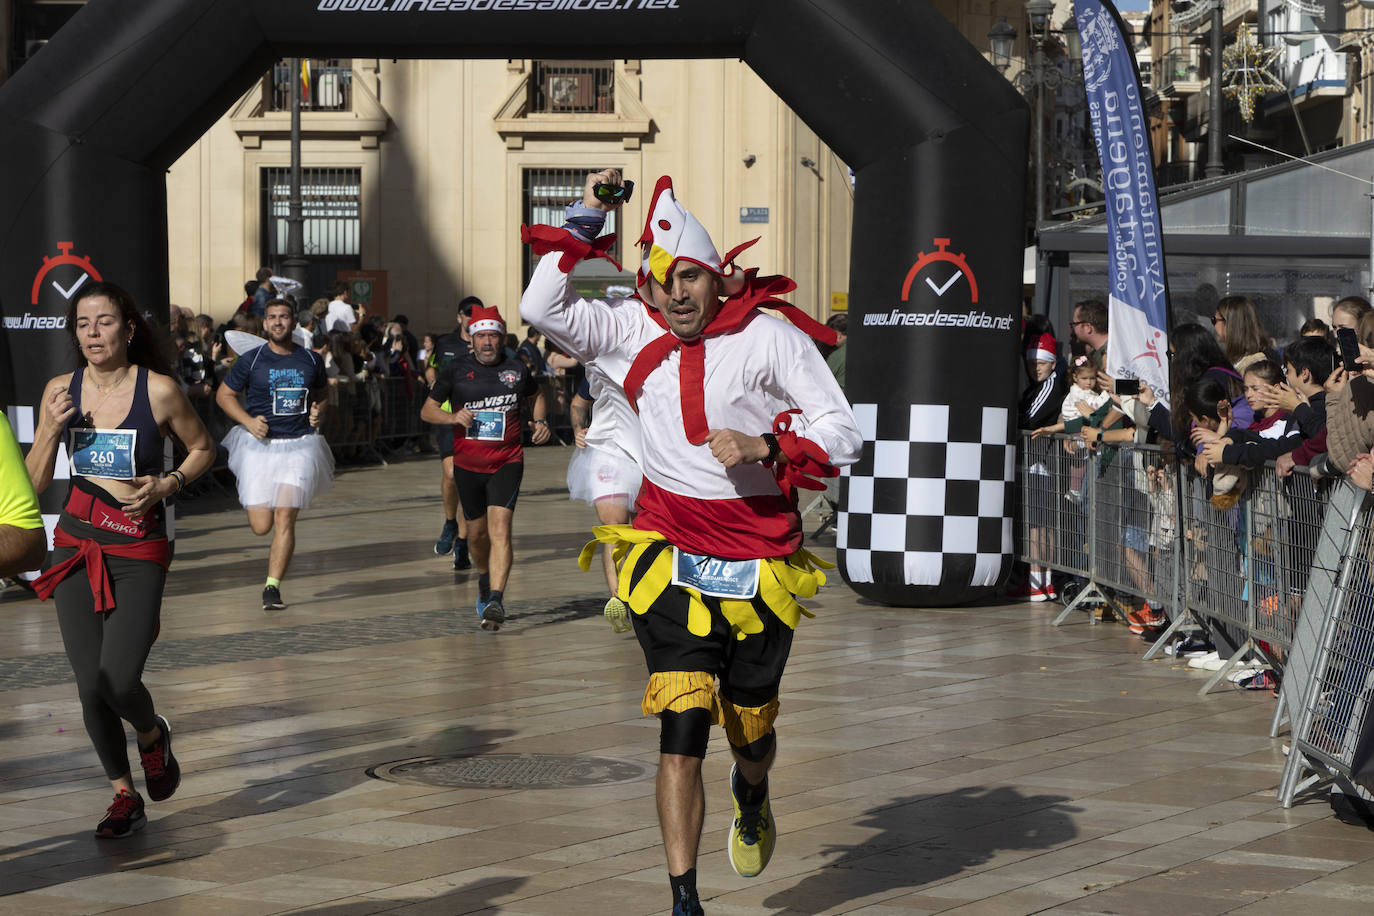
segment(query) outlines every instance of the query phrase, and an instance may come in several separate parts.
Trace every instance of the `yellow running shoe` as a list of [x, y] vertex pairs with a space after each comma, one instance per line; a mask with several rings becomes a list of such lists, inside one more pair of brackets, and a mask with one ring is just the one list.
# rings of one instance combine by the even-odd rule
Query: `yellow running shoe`
[[741, 805], [735, 792], [737, 765], [732, 765], [730, 780], [731, 793], [735, 816], [729, 833], [728, 848], [730, 863], [737, 874], [747, 878], [756, 876], [762, 872], [770, 860], [774, 850], [776, 835], [767, 794], [759, 806], [747, 808]]
[[604, 609], [604, 615], [611, 624], [614, 632], [618, 634], [627, 632], [632, 628], [628, 616], [628, 608], [620, 598], [612, 596], [607, 602]]

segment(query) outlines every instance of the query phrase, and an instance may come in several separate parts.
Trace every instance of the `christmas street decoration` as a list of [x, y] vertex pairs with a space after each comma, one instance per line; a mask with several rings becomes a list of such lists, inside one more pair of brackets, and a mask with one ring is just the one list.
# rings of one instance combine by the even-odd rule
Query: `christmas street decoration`
[[1273, 92], [1286, 92], [1286, 85], [1275, 76], [1273, 69], [1282, 52], [1282, 47], [1265, 46], [1256, 42], [1249, 25], [1243, 25], [1238, 29], [1235, 42], [1224, 51], [1222, 56], [1223, 74], [1223, 92], [1229, 98], [1237, 100], [1242, 118], [1247, 123], [1253, 120], [1256, 101]]

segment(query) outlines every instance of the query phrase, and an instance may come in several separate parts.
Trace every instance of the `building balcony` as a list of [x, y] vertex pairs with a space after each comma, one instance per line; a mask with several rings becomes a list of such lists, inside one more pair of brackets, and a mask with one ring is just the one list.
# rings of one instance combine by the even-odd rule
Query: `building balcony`
[[1201, 49], [1196, 47], [1175, 48], [1167, 53], [1154, 66], [1153, 88], [1162, 96], [1170, 98], [1179, 98], [1201, 91], [1203, 84], [1201, 72]]
[[528, 83], [529, 99], [529, 112], [537, 114], [611, 114], [615, 113], [615, 67], [611, 62], [597, 63], [574, 61], [553, 61], [535, 60], [532, 65], [532, 76]]
[[[348, 112], [352, 110], [352, 91], [353, 73], [350, 61], [335, 59], [311, 59], [310, 64], [309, 87], [304, 86], [301, 104], [302, 111]], [[263, 94], [264, 110], [271, 112], [289, 112], [291, 108], [291, 95], [292, 81], [301, 77], [287, 61], [280, 61], [266, 74]]]
[[1288, 80], [1289, 90], [1297, 105], [1323, 98], [1341, 98], [1348, 94], [1349, 55], [1324, 49], [1301, 58], [1291, 67]]

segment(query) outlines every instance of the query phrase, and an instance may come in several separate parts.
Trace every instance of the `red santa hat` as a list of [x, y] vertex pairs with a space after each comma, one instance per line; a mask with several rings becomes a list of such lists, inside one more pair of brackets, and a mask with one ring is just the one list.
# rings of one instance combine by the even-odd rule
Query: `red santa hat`
[[487, 331], [493, 331], [505, 335], [506, 325], [497, 307], [474, 306], [468, 326], [469, 335]]
[[734, 258], [757, 242], [757, 238], [731, 249], [722, 259], [703, 225], [675, 199], [671, 176], [664, 176], [659, 179], [649, 207], [645, 228], [639, 240], [642, 251], [642, 263], [637, 275], [637, 286], [643, 288], [651, 275], [663, 286], [678, 260], [694, 262], [723, 279], [726, 295], [732, 295], [744, 288], [745, 274], [733, 265]]
[[1029, 343], [1026, 352], [1026, 358], [1031, 361], [1057, 361], [1057, 343], [1054, 337], [1048, 333], [1042, 333], [1039, 338]]

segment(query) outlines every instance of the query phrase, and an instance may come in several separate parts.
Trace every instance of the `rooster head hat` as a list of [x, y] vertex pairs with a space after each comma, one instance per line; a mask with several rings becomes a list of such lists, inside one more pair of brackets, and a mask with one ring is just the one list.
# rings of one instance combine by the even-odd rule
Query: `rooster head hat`
[[738, 293], [746, 284], [746, 274], [732, 263], [737, 256], [757, 242], [757, 238], [731, 249], [724, 258], [720, 256], [705, 227], [675, 199], [671, 177], [663, 176], [658, 181], [649, 208], [645, 228], [639, 240], [642, 252], [642, 263], [637, 275], [637, 286], [643, 291], [651, 276], [662, 286], [666, 287], [668, 278], [677, 263], [684, 260], [695, 263], [722, 279], [724, 294], [728, 296]]

